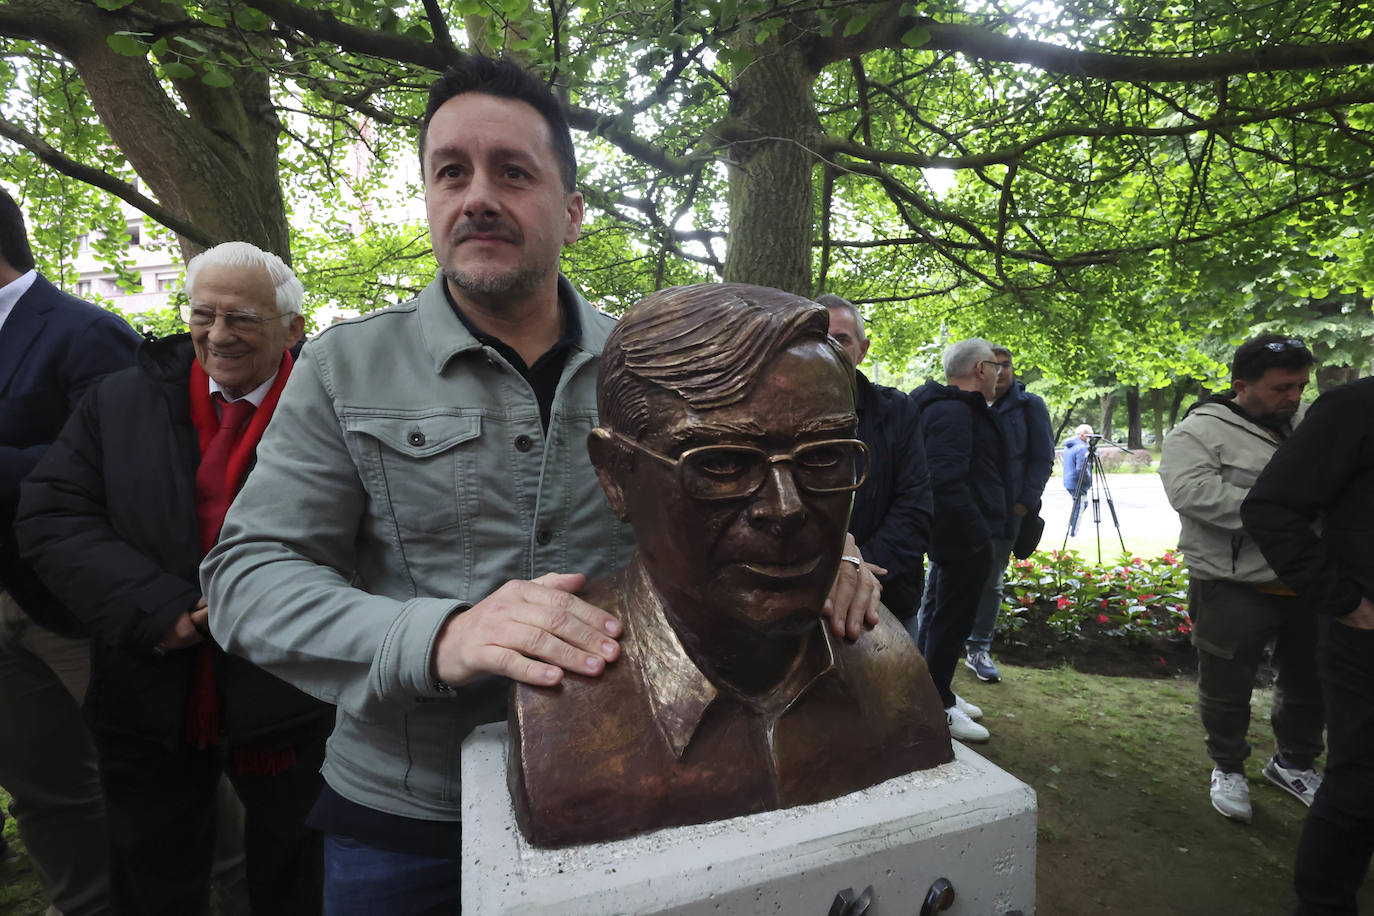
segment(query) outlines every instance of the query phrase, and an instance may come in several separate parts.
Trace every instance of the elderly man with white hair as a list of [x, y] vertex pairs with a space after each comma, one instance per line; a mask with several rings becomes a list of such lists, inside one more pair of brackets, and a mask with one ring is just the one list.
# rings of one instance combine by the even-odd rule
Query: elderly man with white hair
[[186, 271], [187, 304], [180, 310], [190, 332], [143, 343], [133, 368], [108, 376], [89, 394], [22, 487], [16, 528], [21, 549], [45, 583], [93, 631], [92, 676], [85, 707], [95, 736], [108, 812], [112, 901], [118, 913], [206, 913], [215, 836], [216, 786], [224, 772], [244, 803], [248, 891], [253, 913], [314, 914], [321, 910], [322, 840], [304, 825], [322, 783], [318, 772], [333, 718], [332, 709], [215, 645], [208, 628], [209, 608], [198, 583], [198, 565], [218, 536], [225, 513], [254, 463], [257, 443], [269, 421], [292, 365], [291, 349], [302, 336], [304, 288], [280, 258], [245, 242], [227, 242], [193, 257]]
[[916, 643], [927, 661], [944, 706], [952, 737], [965, 742], [987, 742], [990, 732], [977, 721], [982, 711], [953, 693], [952, 682], [954, 670], [973, 627], [979, 600], [993, 563], [992, 546], [994, 539], [1010, 539], [1013, 509], [1011, 488], [1006, 485], [1006, 448], [1001, 425], [991, 408], [1001, 367], [988, 340], [971, 338], [951, 344], [942, 354], [946, 385], [932, 380], [910, 394], [921, 412], [920, 429], [927, 460], [934, 510], [929, 551], [931, 561], [915, 634]]

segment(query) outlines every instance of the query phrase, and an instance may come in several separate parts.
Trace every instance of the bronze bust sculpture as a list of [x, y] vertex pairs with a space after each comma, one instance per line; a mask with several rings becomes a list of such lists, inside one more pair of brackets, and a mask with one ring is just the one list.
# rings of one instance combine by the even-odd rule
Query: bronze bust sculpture
[[515, 685], [510, 710], [509, 780], [518, 823], [531, 843], [547, 846], [603, 841], [661, 827], [683, 825], [829, 799], [953, 758], [949, 734], [927, 666], [899, 622], [883, 609], [879, 624], [853, 644], [833, 637], [820, 612], [839, 564], [854, 490], [866, 471], [867, 452], [856, 438], [853, 365], [828, 335], [828, 313], [811, 301], [773, 289], [736, 284], [707, 284], [654, 292], [625, 313], [606, 345], [597, 386], [601, 427], [589, 436], [589, 452], [611, 505], [635, 529], [638, 551], [625, 570], [588, 585], [581, 597], [623, 620], [622, 657], [596, 679], [568, 674], [556, 688]]

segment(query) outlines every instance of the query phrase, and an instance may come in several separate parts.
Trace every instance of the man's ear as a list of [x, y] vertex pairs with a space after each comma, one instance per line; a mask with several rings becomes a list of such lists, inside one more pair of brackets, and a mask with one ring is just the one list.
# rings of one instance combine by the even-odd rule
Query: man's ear
[[617, 449], [610, 431], [602, 427], [596, 427], [589, 432], [587, 446], [590, 459], [613, 513], [622, 521], [627, 521], [625, 495], [614, 475], [613, 470]]
[[289, 350], [298, 343], [304, 333], [305, 319], [301, 314], [296, 314], [292, 317], [286, 333], [285, 349]]

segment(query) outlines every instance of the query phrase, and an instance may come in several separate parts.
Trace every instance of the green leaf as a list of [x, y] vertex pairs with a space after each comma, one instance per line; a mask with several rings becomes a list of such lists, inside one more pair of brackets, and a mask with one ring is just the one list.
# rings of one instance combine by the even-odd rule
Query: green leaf
[[234, 82], [232, 77], [224, 71], [218, 68], [212, 66], [207, 70], [202, 79], [205, 84], [216, 87], [227, 87], [232, 86]]
[[904, 46], [915, 48], [923, 47], [930, 40], [930, 34], [927, 28], [921, 26], [917, 26], [910, 29], [902, 35], [901, 42]]
[[208, 48], [200, 42], [183, 35], [175, 35], [174, 39], [203, 54], [208, 53]]
[[143, 42], [125, 32], [117, 32], [106, 37], [106, 41], [110, 48], [122, 56], [135, 57], [142, 57], [146, 56], [148, 48]]
[[843, 37], [851, 37], [857, 34], [865, 28], [872, 17], [868, 14], [860, 14], [852, 17], [847, 23], [843, 32]]
[[95, 0], [95, 4], [101, 8], [110, 11], [115, 11], [123, 8], [131, 4], [134, 0]]
[[179, 61], [171, 61], [162, 65], [163, 72], [170, 78], [175, 79], [189, 79], [195, 76], [195, 71], [189, 66]]

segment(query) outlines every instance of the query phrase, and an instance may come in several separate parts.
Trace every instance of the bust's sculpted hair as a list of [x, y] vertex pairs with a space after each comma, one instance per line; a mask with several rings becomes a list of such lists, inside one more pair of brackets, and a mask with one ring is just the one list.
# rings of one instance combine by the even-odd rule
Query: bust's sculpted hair
[[775, 289], [744, 284], [701, 284], [670, 288], [652, 293], [630, 308], [615, 326], [604, 348], [598, 379], [598, 407], [601, 425], [638, 439], [650, 423], [645, 399], [649, 389], [664, 389], [684, 399], [695, 410], [728, 406], [745, 398], [763, 369], [775, 356], [801, 340], [823, 341], [849, 371], [853, 369], [847, 353], [828, 337], [829, 317], [826, 309], [807, 299]]

